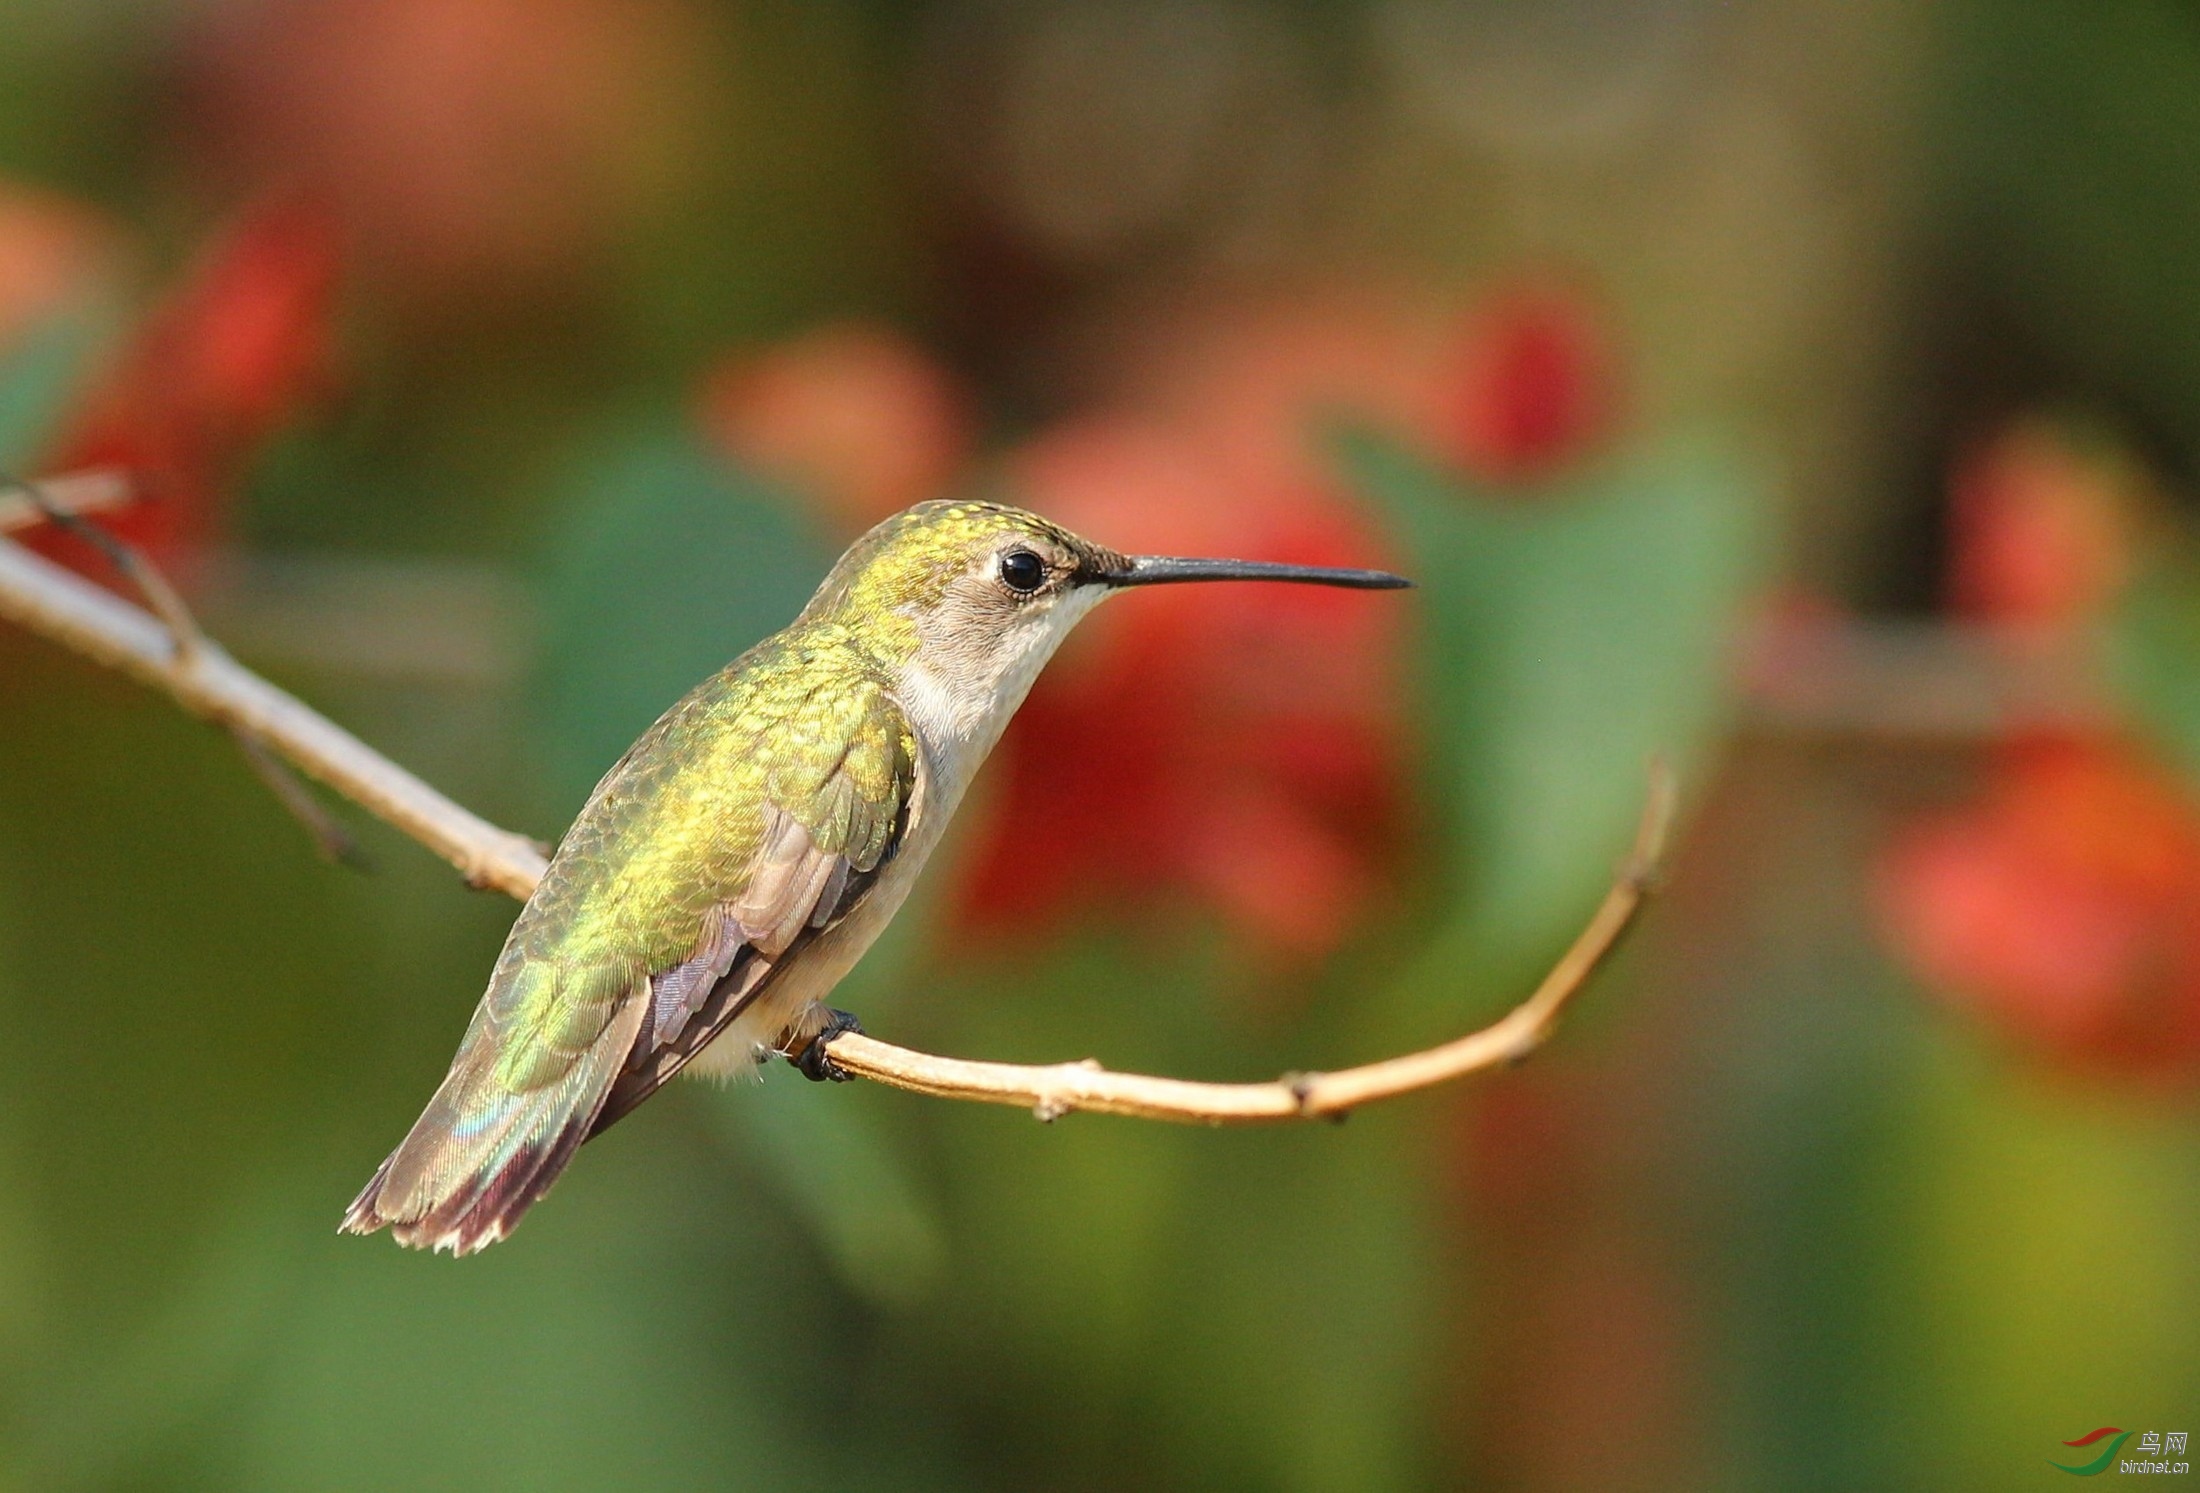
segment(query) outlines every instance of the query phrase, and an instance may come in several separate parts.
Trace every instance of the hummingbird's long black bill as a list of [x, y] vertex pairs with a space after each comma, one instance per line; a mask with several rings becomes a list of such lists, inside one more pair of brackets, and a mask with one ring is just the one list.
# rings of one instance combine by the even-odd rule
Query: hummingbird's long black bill
[[1411, 587], [1414, 583], [1404, 577], [1378, 570], [1303, 566], [1283, 563], [1241, 560], [1139, 556], [1130, 558], [1126, 569], [1102, 572], [1096, 579], [1116, 587], [1215, 581], [1266, 581], [1322, 585], [1361, 589], [1395, 589]]

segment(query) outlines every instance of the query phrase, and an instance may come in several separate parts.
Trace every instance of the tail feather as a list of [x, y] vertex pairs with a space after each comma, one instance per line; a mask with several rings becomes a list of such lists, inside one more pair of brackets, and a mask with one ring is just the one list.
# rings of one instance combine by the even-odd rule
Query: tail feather
[[464, 1255], [502, 1239], [528, 1209], [547, 1192], [589, 1134], [647, 1014], [648, 1000], [631, 1000], [561, 1080], [517, 1093], [497, 1079], [493, 1043], [468, 1042], [419, 1120], [352, 1203], [339, 1228], [365, 1235], [387, 1226], [399, 1244]]

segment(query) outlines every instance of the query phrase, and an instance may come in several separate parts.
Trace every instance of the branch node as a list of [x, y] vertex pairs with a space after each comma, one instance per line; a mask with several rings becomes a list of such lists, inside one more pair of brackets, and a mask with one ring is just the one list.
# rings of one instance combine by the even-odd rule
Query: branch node
[[179, 675], [186, 675], [207, 641], [180, 595], [140, 550], [77, 513], [53, 501], [41, 486], [10, 479], [5, 483], [21, 492], [48, 522], [94, 546], [136, 590], [169, 634], [172, 650], [172, 664]]

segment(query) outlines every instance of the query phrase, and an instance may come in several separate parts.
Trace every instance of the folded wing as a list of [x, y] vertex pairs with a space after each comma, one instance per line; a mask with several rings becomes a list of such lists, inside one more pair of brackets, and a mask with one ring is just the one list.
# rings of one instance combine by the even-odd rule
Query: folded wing
[[[778, 676], [774, 691], [741, 679], [738, 664], [669, 712], [599, 785], [515, 927], [448, 1074], [418, 1122], [353, 1203], [342, 1227], [362, 1234], [388, 1224], [401, 1243], [466, 1253], [499, 1239], [548, 1189], [581, 1144], [653, 1093], [757, 998], [810, 941], [856, 908], [900, 843], [916, 781], [918, 754], [906, 719], [880, 680], [816, 670]], [[672, 749], [688, 738], [708, 744], [702, 751]]]

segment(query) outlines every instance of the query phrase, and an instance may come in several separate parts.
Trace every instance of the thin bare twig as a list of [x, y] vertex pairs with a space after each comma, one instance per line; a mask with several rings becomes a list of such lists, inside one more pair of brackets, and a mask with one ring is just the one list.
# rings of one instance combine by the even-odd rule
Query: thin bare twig
[[374, 863], [348, 829], [334, 817], [290, 767], [255, 738], [233, 725], [226, 729], [248, 765], [274, 797], [306, 829], [323, 858], [356, 870], [371, 871]]
[[204, 635], [181, 597], [165, 577], [140, 551], [68, 508], [55, 505], [45, 485], [13, 481], [9, 483], [43, 520], [94, 546], [128, 580], [167, 629], [174, 657], [180, 664], [204, 644]]
[[133, 485], [125, 472], [98, 470], [71, 474], [40, 481], [7, 484], [13, 491], [0, 490], [0, 535], [46, 523], [53, 512], [87, 515], [128, 505], [134, 494]]
[[[1675, 794], [1670, 776], [1656, 769], [1633, 852], [1586, 928], [1532, 995], [1493, 1025], [1435, 1048], [1333, 1073], [1289, 1075], [1269, 1083], [1215, 1084], [1109, 1071], [1092, 1062], [1030, 1066], [952, 1059], [904, 1049], [866, 1035], [846, 1032], [831, 1041], [834, 1061], [849, 1073], [937, 1097], [1022, 1106], [1046, 1120], [1079, 1110], [1189, 1123], [1224, 1124], [1341, 1116], [1354, 1108], [1516, 1062], [1543, 1043], [1565, 1008], [1630, 926], [1649, 892], [1673, 815]], [[180, 655], [161, 620], [4, 539], [0, 539], [0, 616], [168, 693], [189, 712], [224, 725], [411, 836], [458, 868], [471, 883], [527, 898], [545, 869], [545, 856], [531, 841], [481, 820], [203, 640]]]

